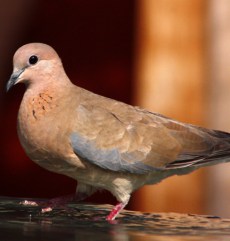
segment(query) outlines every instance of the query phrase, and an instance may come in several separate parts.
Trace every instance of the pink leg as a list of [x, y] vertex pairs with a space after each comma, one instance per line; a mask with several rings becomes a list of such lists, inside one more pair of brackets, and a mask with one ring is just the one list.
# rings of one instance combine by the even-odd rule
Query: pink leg
[[41, 206], [43, 206], [42, 210], [42, 214], [43, 213], [49, 212], [53, 210], [53, 208], [63, 208], [65, 209], [68, 202], [72, 201], [73, 199], [74, 201], [75, 194], [69, 194], [71, 195], [62, 196], [55, 198], [51, 199], [47, 202], [42, 204]]
[[31, 201], [25, 200], [19, 203], [26, 206], [40, 206], [42, 207], [41, 212], [44, 213], [52, 211], [55, 208], [62, 208], [66, 209], [67, 202], [74, 201], [78, 202], [83, 200], [89, 196], [89, 194], [81, 192], [78, 192], [73, 194], [57, 197], [58, 198], [53, 198], [47, 201]]
[[120, 212], [120, 211], [124, 209], [124, 207], [128, 204], [126, 203], [118, 203], [112, 210], [110, 213], [106, 218], [106, 220], [110, 221], [115, 219]]
[[75, 196], [75, 194], [71, 194], [69, 195], [63, 196], [51, 199], [47, 201], [31, 201], [25, 200], [22, 202], [19, 203], [26, 206], [28, 205], [31, 206], [41, 206], [42, 208], [41, 212], [44, 213], [49, 212], [53, 210], [53, 208], [66, 208], [66, 204], [70, 201], [74, 200]]

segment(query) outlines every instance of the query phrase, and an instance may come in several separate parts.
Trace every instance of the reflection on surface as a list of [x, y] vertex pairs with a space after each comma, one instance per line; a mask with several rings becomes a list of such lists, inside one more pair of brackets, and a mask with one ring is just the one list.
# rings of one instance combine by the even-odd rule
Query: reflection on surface
[[84, 240], [101, 240], [126, 241], [130, 240], [134, 241], [169, 240], [181, 241], [198, 240], [229, 240], [230, 232], [230, 220], [220, 218], [213, 216], [205, 216], [169, 213], [150, 214], [137, 212], [125, 211], [112, 223], [105, 221], [105, 217], [111, 208], [109, 205], [75, 204], [69, 204], [67, 210], [57, 209], [49, 213], [41, 214], [39, 207], [31, 207], [19, 205], [20, 199], [4, 198], [0, 199], [0, 240], [53, 240], [57, 241]]

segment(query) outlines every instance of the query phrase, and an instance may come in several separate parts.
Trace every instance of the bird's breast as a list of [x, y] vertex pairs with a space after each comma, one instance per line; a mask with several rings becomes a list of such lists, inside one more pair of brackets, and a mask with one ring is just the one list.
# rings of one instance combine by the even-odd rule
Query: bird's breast
[[53, 96], [54, 95], [43, 92], [38, 94], [34, 96], [27, 95], [25, 94], [20, 107], [18, 117], [18, 133], [20, 141], [22, 145], [26, 152], [29, 156], [33, 160], [41, 156], [44, 159], [61, 158], [62, 153], [67, 153], [62, 150], [64, 147], [68, 151], [68, 128], [64, 127], [65, 123], [60, 120], [62, 111], [61, 107], [57, 103], [57, 102]]

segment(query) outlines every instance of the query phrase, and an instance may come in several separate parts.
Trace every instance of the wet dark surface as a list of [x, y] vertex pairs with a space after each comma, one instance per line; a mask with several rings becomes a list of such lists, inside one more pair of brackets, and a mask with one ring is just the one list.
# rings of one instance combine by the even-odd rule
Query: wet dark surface
[[8, 241], [9, 240], [53, 240], [57, 241], [88, 240], [118, 240], [125, 241], [132, 240], [136, 241], [159, 240], [214, 240], [230, 240], [230, 220], [212, 216], [203, 216], [186, 214], [164, 213], [151, 214], [127, 211], [123, 211], [116, 221], [110, 223], [105, 221], [105, 217], [111, 209], [111, 205], [75, 204], [69, 204], [67, 209], [56, 209], [51, 212], [42, 214], [40, 208], [35, 206], [24, 206], [20, 204], [21, 199], [16, 199], [0, 197], [0, 240]]

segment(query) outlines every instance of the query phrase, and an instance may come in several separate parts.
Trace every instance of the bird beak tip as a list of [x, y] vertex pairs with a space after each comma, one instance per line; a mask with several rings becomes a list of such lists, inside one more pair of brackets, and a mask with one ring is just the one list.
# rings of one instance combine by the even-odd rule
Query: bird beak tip
[[6, 86], [6, 92], [8, 92], [12, 87], [15, 83], [11, 80], [13, 79], [9, 79]]
[[23, 72], [25, 69], [20, 69], [22, 70], [19, 70], [13, 73], [8, 81], [6, 85], [6, 92], [8, 92], [16, 83], [17, 85], [18, 80], [20, 76]]

